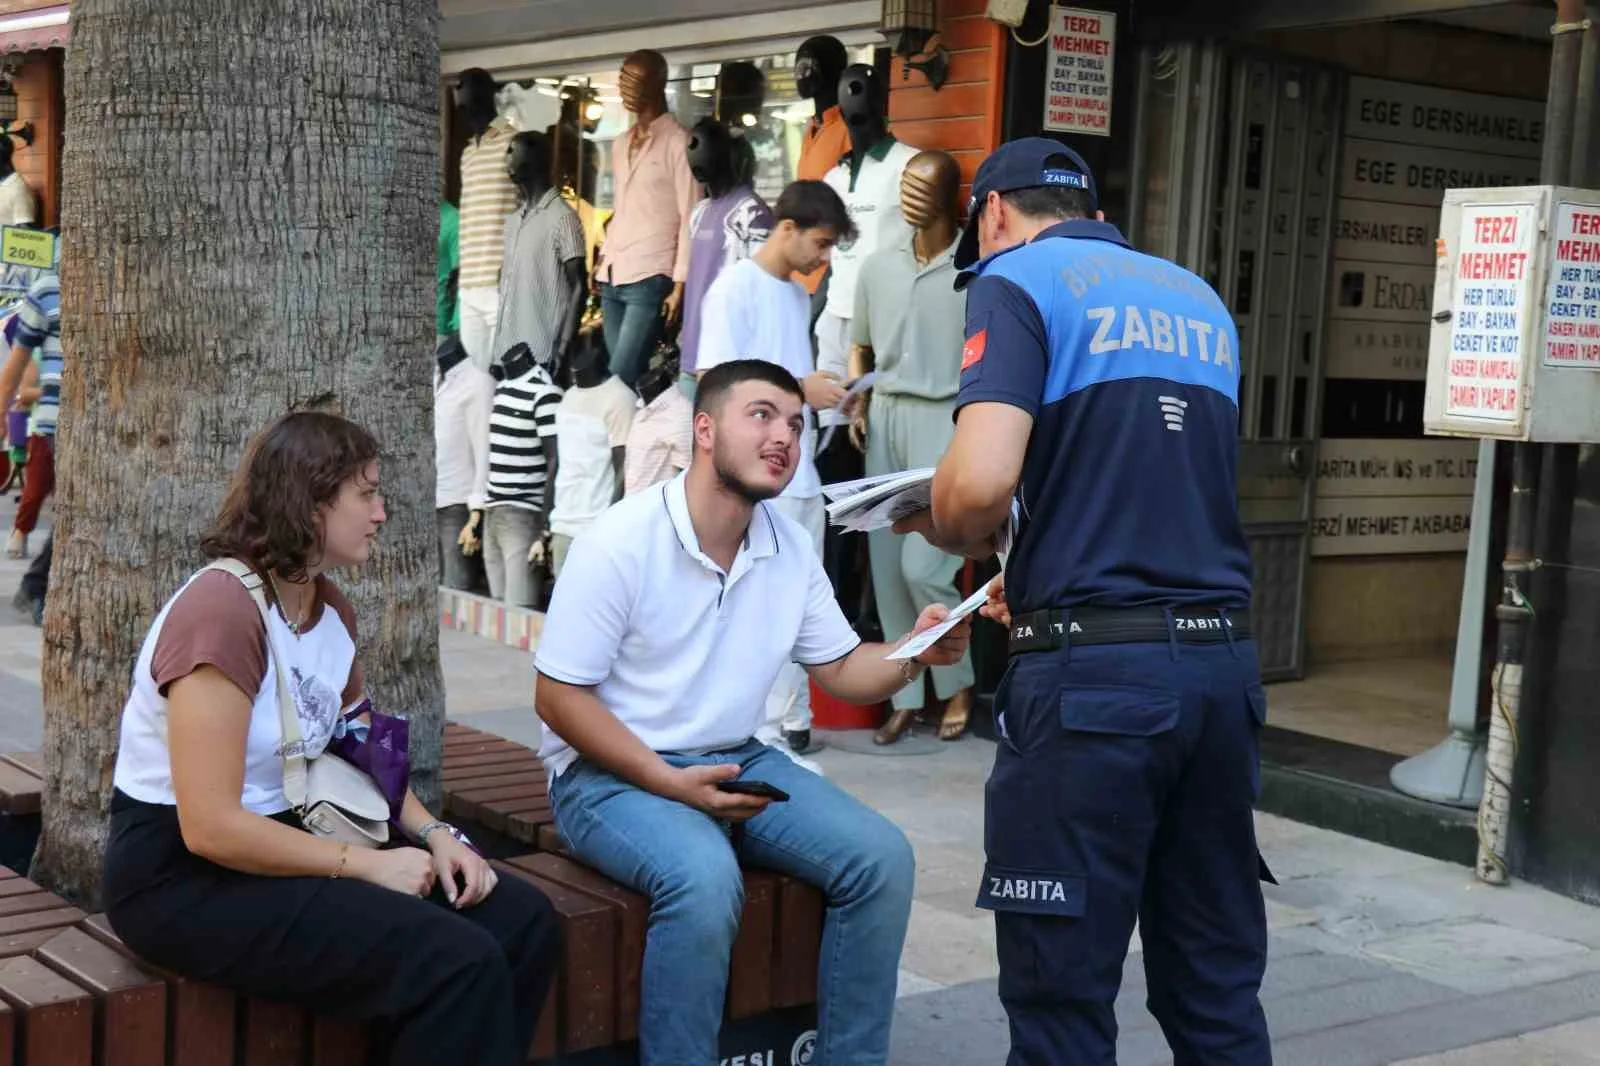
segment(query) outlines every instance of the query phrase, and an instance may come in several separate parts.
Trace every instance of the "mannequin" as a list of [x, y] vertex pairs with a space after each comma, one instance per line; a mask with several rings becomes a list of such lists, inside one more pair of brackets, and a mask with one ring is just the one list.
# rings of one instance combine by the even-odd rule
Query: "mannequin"
[[506, 172], [505, 155], [514, 131], [510, 123], [497, 115], [498, 85], [486, 71], [475, 67], [460, 74], [454, 93], [459, 118], [468, 136], [460, 158], [461, 192], [458, 208], [460, 336], [472, 361], [486, 372], [508, 345], [497, 344], [494, 334], [497, 319], [505, 221], [517, 203], [517, 190]]
[[0, 225], [31, 225], [37, 222], [37, 202], [34, 193], [23, 177], [15, 171], [13, 163], [14, 142], [11, 135], [0, 136]]
[[[850, 151], [824, 178], [844, 200], [859, 231], [855, 242], [834, 248], [823, 309], [814, 326], [818, 372], [843, 379], [848, 371], [851, 322], [855, 309], [856, 284], [866, 258], [880, 248], [898, 246], [912, 235], [902, 213], [900, 195], [902, 174], [917, 150], [898, 141], [887, 129], [887, 85], [874, 67], [855, 63], [845, 68], [837, 83], [838, 106], [849, 138]], [[870, 583], [862, 579], [866, 549], [864, 535], [842, 533], [830, 526], [825, 539], [824, 565], [847, 617], [860, 624], [869, 613], [863, 604]], [[863, 458], [844, 432], [834, 432], [827, 448], [817, 450], [816, 462], [824, 483], [848, 481], [863, 476]], [[847, 428], [847, 419], [837, 411], [819, 411], [818, 422], [821, 433]]]
[[494, 397], [494, 379], [471, 363], [457, 336], [450, 335], [437, 347], [434, 410], [436, 470], [436, 523], [442, 563], [442, 585], [450, 588], [475, 591], [484, 576], [478, 555], [489, 471], [489, 423]]
[[631, 494], [672, 478], [688, 467], [692, 453], [692, 400], [679, 385], [680, 375], [678, 361], [668, 359], [648, 370], [639, 378], [638, 387], [640, 401], [629, 430], [625, 448], [624, 493]]
[[496, 343], [502, 350], [518, 344], [527, 344], [534, 358], [554, 380], [559, 379], [562, 360], [577, 329], [587, 288], [587, 247], [579, 217], [552, 186], [553, 157], [551, 140], [545, 133], [530, 131], [514, 135], [506, 159], [506, 170], [518, 191], [519, 205], [506, 222]]
[[[875, 368], [878, 374], [868, 404], [857, 403], [851, 437], [859, 449], [865, 443], [865, 473], [875, 475], [938, 464], [951, 438], [965, 336], [965, 294], [953, 291], [957, 274], [952, 259], [959, 234], [961, 172], [955, 158], [940, 150], [917, 153], [906, 165], [901, 179], [900, 207], [913, 233], [867, 257], [857, 287], [858, 316], [852, 321], [851, 378]], [[963, 599], [954, 582], [964, 560], [942, 552], [923, 541], [885, 531], [868, 534], [873, 592], [885, 633], [912, 626], [921, 610], [935, 601], [953, 607]], [[942, 740], [962, 737], [970, 718], [974, 675], [969, 655], [956, 664], [928, 671], [926, 682], [905, 688], [893, 697], [891, 715], [873, 737], [877, 745], [894, 744], [927, 704], [926, 686], [931, 684], [934, 699], [945, 703], [939, 734]]]
[[689, 222], [689, 261], [685, 292], [683, 327], [679, 340], [681, 370], [685, 377], [685, 390], [692, 395], [701, 322], [700, 304], [714, 280], [726, 266], [750, 257], [769, 235], [773, 222], [772, 209], [752, 188], [748, 171], [740, 173], [738, 139], [718, 120], [707, 117], [691, 129], [687, 156], [694, 179], [705, 186], [710, 197], [697, 203]]
[[533, 567], [542, 555], [542, 542], [551, 508], [554, 482], [560, 471], [555, 417], [562, 395], [527, 343], [519, 343], [507, 350], [490, 372], [497, 379], [490, 422], [490, 468], [483, 526], [484, 560], [492, 597], [518, 607], [537, 607], [540, 596]]
[[[850, 149], [848, 132], [838, 105], [838, 83], [848, 62], [848, 55], [844, 45], [833, 36], [817, 36], [804, 41], [796, 53], [794, 71], [796, 89], [800, 97], [813, 101], [814, 113], [803, 133], [796, 174], [797, 180], [823, 180], [827, 174]], [[799, 279], [812, 295], [817, 297], [828, 268], [823, 267]], [[813, 316], [822, 309], [814, 302]]]
[[630, 132], [612, 142], [612, 168], [615, 208], [599, 255], [596, 276], [603, 312], [604, 330], [613, 370], [631, 388], [645, 367], [664, 329], [676, 329], [681, 315], [688, 264], [688, 242], [681, 240], [701, 191], [690, 170], [687, 158], [688, 133], [669, 111], [666, 96], [668, 64], [659, 52], [644, 50], [629, 55], [621, 68], [619, 86], [624, 106], [635, 119]]
[[573, 387], [564, 395], [555, 413], [561, 463], [554, 482], [554, 507], [549, 524], [551, 571], [558, 579], [570, 546], [606, 508], [623, 496], [625, 449], [637, 401], [632, 391], [610, 372], [602, 331], [586, 331], [574, 347], [571, 363]]

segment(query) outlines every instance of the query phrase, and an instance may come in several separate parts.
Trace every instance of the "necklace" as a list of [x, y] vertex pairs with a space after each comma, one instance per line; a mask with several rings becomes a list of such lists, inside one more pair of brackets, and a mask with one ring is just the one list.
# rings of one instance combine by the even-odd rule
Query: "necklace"
[[303, 605], [296, 619], [290, 619], [284, 609], [286, 602], [277, 583], [275, 576], [269, 573], [269, 578], [282, 615], [290, 632], [296, 636], [300, 635], [301, 630], [307, 620], [309, 603]]

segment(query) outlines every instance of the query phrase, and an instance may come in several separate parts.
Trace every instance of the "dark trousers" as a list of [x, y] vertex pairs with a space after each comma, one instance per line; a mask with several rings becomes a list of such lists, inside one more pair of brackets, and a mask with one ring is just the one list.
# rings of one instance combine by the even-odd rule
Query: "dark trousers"
[[977, 905], [995, 912], [1001, 995], [1013, 1038], [1008, 1066], [1114, 1066], [1117, 1034], [1114, 1006], [1136, 918], [1143, 943], [1149, 1008], [1162, 1027], [1178, 1066], [1270, 1066], [1271, 1046], [1258, 994], [1266, 963], [1267, 935], [1252, 811], [1259, 789], [1259, 731], [1266, 713], [1256, 648], [1251, 641], [1200, 644], [1176, 642], [1091, 646], [1014, 655], [996, 692], [1001, 738], [986, 794], [986, 867]]
[[22, 591], [30, 601], [43, 601], [46, 596], [53, 549], [53, 526], [43, 548], [30, 563], [19, 584]]
[[[866, 534], [841, 531], [829, 523], [824, 536], [823, 563], [838, 602], [848, 622], [859, 629], [864, 623], [870, 627], [876, 623], [871, 596], [870, 568]], [[826, 450], [819, 449], [824, 429], [819, 431], [816, 463], [822, 484], [829, 484], [858, 479], [865, 476], [865, 457], [850, 440], [847, 426], [841, 425], [835, 430]], [[894, 640], [899, 634], [888, 636]]]
[[524, 881], [504, 876], [484, 902], [456, 912], [437, 888], [429, 899], [420, 899], [352, 879], [262, 877], [229, 870], [189, 853], [180, 836], [175, 808], [138, 803], [116, 793], [105, 871], [106, 914], [118, 936], [149, 962], [173, 972], [264, 999], [306, 1006], [349, 1019], [382, 1021], [389, 1036], [391, 1066], [422, 1066], [448, 1060], [453, 1066], [511, 1066], [525, 1062], [555, 968], [561, 937], [549, 899]]

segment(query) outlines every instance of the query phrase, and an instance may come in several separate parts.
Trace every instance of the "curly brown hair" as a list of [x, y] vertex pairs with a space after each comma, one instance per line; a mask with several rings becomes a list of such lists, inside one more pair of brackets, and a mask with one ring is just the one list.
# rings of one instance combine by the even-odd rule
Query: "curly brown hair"
[[367, 430], [340, 416], [318, 411], [299, 411], [283, 416], [263, 429], [250, 443], [233, 476], [213, 524], [200, 540], [201, 551], [209, 559], [237, 557], [264, 573], [277, 572], [290, 580], [301, 580], [320, 553], [320, 536], [316, 520], [320, 506], [333, 502], [344, 483], [380, 457], [379, 443]]

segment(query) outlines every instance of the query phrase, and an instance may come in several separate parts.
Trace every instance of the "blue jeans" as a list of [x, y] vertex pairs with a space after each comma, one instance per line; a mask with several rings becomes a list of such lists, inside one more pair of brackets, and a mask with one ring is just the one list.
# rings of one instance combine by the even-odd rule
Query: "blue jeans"
[[639, 1029], [641, 1066], [684, 1066], [716, 1063], [731, 952], [744, 902], [739, 860], [794, 876], [823, 890], [827, 903], [818, 975], [819, 1033], [812, 1066], [880, 1066], [887, 1061], [899, 961], [907, 928], [914, 881], [914, 858], [908, 841], [896, 826], [825, 779], [802, 768], [775, 749], [751, 740], [737, 749], [705, 756], [663, 756], [672, 765], [736, 763], [746, 779], [767, 781], [791, 794], [789, 803], [775, 803], [743, 825], [735, 851], [727, 826], [692, 808], [639, 789], [581, 758], [550, 784], [557, 826], [577, 856], [652, 900], [643, 966]]
[[673, 280], [665, 275], [656, 275], [636, 282], [617, 285], [602, 283], [599, 288], [602, 304], [602, 322], [604, 337], [609, 354], [609, 369], [631, 388], [635, 387], [638, 378], [647, 367], [663, 329], [662, 306], [673, 287]]

